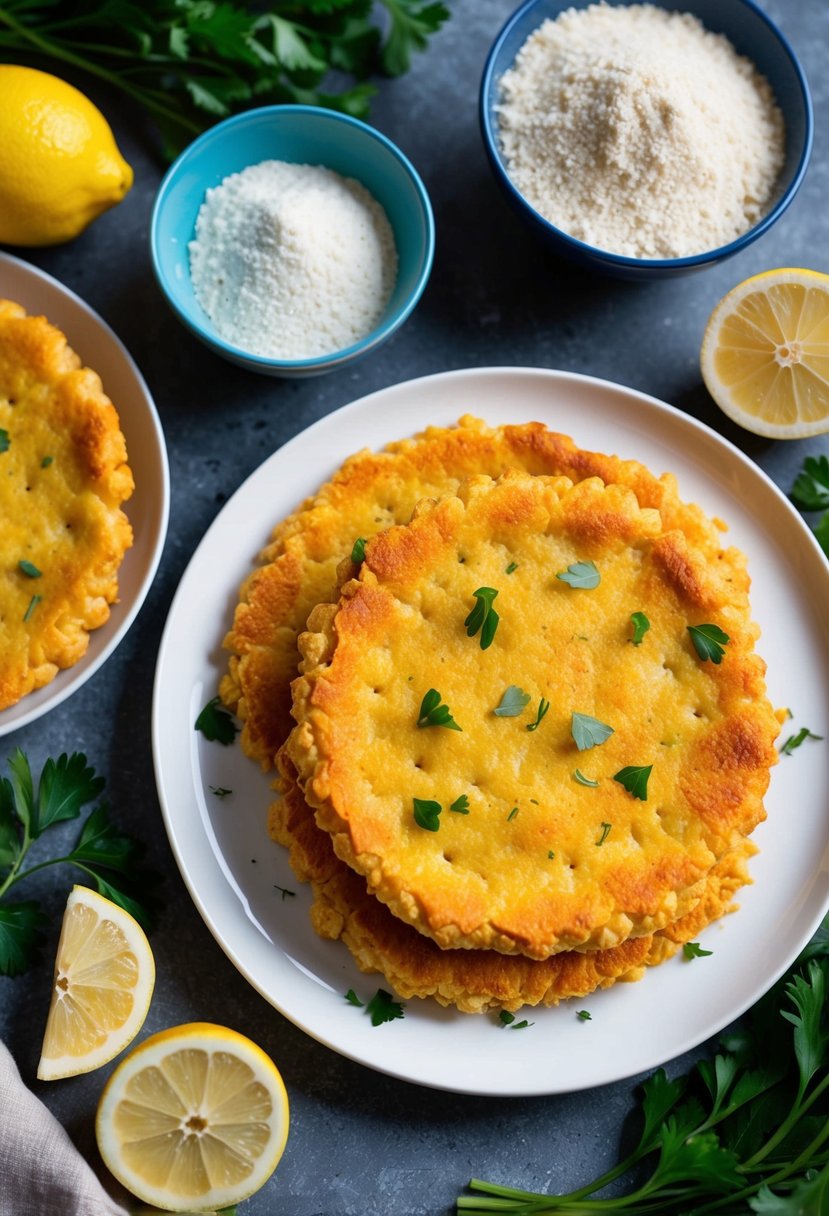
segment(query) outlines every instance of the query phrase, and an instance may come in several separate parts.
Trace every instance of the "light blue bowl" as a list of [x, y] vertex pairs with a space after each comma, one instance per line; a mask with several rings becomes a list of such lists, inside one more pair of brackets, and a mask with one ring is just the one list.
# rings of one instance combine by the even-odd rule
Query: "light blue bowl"
[[[740, 54], [750, 59], [770, 83], [786, 124], [786, 158], [773, 201], [766, 214], [748, 231], [726, 245], [692, 256], [673, 259], [639, 259], [605, 251], [572, 237], [540, 215], [512, 183], [499, 146], [497, 106], [499, 98], [499, 82], [530, 34], [549, 18], [556, 18], [565, 8], [584, 8], [594, 0], [526, 0], [505, 24], [495, 40], [485, 66], [480, 92], [479, 115], [485, 147], [494, 173], [512, 207], [556, 255], [585, 268], [622, 279], [639, 280], [665, 278], [698, 270], [737, 254], [764, 234], [780, 217], [792, 201], [804, 177], [812, 149], [814, 120], [811, 99], [803, 70], [785, 36], [752, 0], [650, 0], [665, 10], [693, 13], [709, 31], [725, 34]], [[617, 7], [633, 0], [607, 0]]]
[[[302, 105], [276, 105], [248, 111], [221, 122], [196, 139], [172, 165], [161, 184], [151, 216], [150, 242], [153, 267], [160, 286], [176, 315], [199, 339], [220, 355], [252, 371], [279, 377], [306, 377], [334, 370], [374, 350], [401, 326], [417, 304], [428, 280], [434, 255], [434, 222], [430, 202], [422, 181], [408, 159], [390, 140], [363, 122], [333, 111]], [[393, 230], [398, 256], [398, 272], [395, 287], [379, 325], [353, 346], [308, 359], [277, 359], [250, 354], [220, 337], [194, 295], [190, 274], [188, 244], [194, 238], [196, 218], [208, 188], [218, 185], [226, 176], [267, 159], [324, 166], [361, 182], [384, 209]]]

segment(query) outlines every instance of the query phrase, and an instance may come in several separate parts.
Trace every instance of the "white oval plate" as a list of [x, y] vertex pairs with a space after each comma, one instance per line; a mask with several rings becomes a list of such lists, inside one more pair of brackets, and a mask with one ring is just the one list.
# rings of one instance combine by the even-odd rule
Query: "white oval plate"
[[[367, 999], [377, 990], [379, 977], [360, 975], [344, 945], [317, 939], [308, 922], [309, 894], [290, 874], [284, 851], [269, 840], [265, 828], [270, 782], [239, 749], [206, 742], [192, 727], [202, 705], [214, 696], [226, 665], [220, 642], [230, 624], [238, 588], [274, 524], [332, 473], [348, 453], [414, 433], [430, 423], [448, 425], [470, 410], [492, 424], [538, 420], [569, 434], [582, 446], [641, 460], [654, 471], [673, 470], [683, 495], [730, 523], [730, 539], [749, 555], [754, 612], [763, 630], [760, 648], [769, 663], [768, 683], [773, 703], [793, 709], [791, 725], [829, 736], [829, 567], [809, 530], [771, 480], [735, 448], [694, 420], [652, 398], [593, 378], [533, 369], [483, 369], [438, 375], [380, 391], [324, 418], [277, 451], [244, 483], [213, 523], [190, 563], [172, 605], [159, 655], [154, 696], [153, 737], [157, 781], [169, 837], [190, 894], [219, 943], [244, 976], [268, 1001], [312, 1036], [348, 1057], [395, 1076], [441, 1089], [489, 1095], [524, 1095], [570, 1091], [631, 1076], [675, 1057], [714, 1034], [756, 1001], [798, 954], [829, 906], [829, 744], [808, 742], [774, 770], [766, 820], [755, 835], [761, 851], [751, 866], [756, 883], [742, 895], [742, 909], [701, 935], [711, 957], [668, 962], [635, 985], [620, 985], [574, 1004], [525, 1012], [533, 1025], [516, 1033], [498, 1026], [496, 1017], [462, 1015], [427, 1001], [408, 1001], [405, 1018], [373, 1029], [367, 1016], [343, 1000], [349, 987]], [[588, 1008], [593, 1020], [578, 1020], [579, 1008]], [[233, 790], [222, 799], [210, 787]]]
[[80, 298], [48, 274], [12, 256], [0, 252], [0, 297], [18, 302], [30, 313], [42, 314], [63, 332], [84, 363], [99, 373], [105, 391], [116, 406], [127, 443], [128, 459], [135, 478], [135, 491], [124, 507], [134, 531], [134, 543], [119, 569], [119, 599], [105, 624], [91, 632], [88, 650], [76, 664], [60, 672], [48, 685], [22, 698], [18, 703], [0, 712], [0, 736], [27, 725], [65, 700], [92, 676], [121, 642], [143, 603], [160, 560], [166, 534], [169, 510], [169, 473], [165, 443], [157, 411], [146, 384], [131, 356], [109, 326]]

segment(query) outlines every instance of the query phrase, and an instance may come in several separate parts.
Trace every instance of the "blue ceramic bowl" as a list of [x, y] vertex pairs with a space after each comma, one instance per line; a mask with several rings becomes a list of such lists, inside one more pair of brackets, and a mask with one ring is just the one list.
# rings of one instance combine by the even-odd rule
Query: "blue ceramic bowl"
[[[701, 254], [675, 259], [640, 259], [609, 252], [575, 239], [541, 216], [513, 185], [499, 147], [497, 106], [499, 98], [499, 81], [530, 34], [549, 18], [554, 18], [566, 8], [585, 8], [592, 0], [526, 0], [502, 28], [488, 56], [480, 90], [480, 121], [487, 154], [496, 177], [516, 211], [556, 255], [591, 270], [619, 278], [640, 280], [663, 278], [698, 270], [734, 255], [762, 236], [781, 216], [795, 196], [806, 171], [813, 142], [813, 110], [806, 79], [793, 50], [778, 28], [752, 0], [650, 0], [661, 8], [694, 14], [710, 31], [725, 34], [738, 52], [751, 60], [770, 83], [784, 118], [786, 131], [786, 159], [771, 206], [761, 220], [734, 241]], [[614, 6], [631, 0], [607, 0]]]
[[[434, 221], [429, 198], [420, 177], [403, 153], [382, 134], [356, 119], [326, 109], [299, 105], [276, 105], [244, 112], [212, 127], [185, 149], [169, 170], [161, 184], [153, 210], [150, 229], [151, 256], [158, 283], [178, 318], [203, 342], [220, 355], [252, 371], [279, 377], [306, 377], [337, 369], [375, 349], [401, 326], [417, 304], [429, 277], [434, 254]], [[279, 359], [250, 354], [220, 337], [195, 297], [190, 276], [188, 244], [194, 238], [196, 219], [208, 188], [216, 186], [229, 175], [267, 159], [324, 166], [361, 182], [385, 210], [394, 234], [398, 256], [398, 272], [395, 287], [379, 325], [361, 341], [347, 348], [306, 359]]]

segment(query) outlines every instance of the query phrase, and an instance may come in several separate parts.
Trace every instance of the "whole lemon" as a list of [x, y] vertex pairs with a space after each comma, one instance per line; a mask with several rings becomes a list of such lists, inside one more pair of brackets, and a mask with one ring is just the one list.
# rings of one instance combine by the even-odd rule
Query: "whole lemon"
[[18, 65], [0, 65], [0, 242], [28, 246], [56, 244], [75, 238], [99, 214], [121, 201], [132, 184], [133, 171], [120, 154], [110, 128], [100, 111], [77, 89], [51, 74]]

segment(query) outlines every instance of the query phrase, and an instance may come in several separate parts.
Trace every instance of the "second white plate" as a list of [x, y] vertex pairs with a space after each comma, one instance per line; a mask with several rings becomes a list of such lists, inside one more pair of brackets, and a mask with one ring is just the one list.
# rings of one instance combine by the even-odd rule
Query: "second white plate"
[[[469, 411], [493, 425], [538, 420], [569, 434], [582, 446], [641, 460], [657, 473], [668, 468], [678, 476], [682, 495], [730, 523], [730, 540], [748, 553], [754, 611], [763, 631], [759, 649], [768, 662], [770, 698], [795, 714], [791, 724], [829, 735], [829, 567], [805, 524], [767, 477], [735, 448], [694, 420], [650, 397], [589, 377], [529, 369], [484, 369], [444, 374], [386, 389], [329, 415], [274, 453], [240, 488], [211, 526], [185, 573], [171, 609], [159, 655], [154, 699], [153, 734], [157, 781], [169, 836], [185, 881], [209, 928], [243, 975], [268, 1001], [315, 1038], [355, 1060], [401, 1078], [448, 1090], [491, 1095], [525, 1095], [578, 1090], [648, 1070], [708, 1038], [752, 1005], [794, 959], [829, 907], [829, 823], [824, 802], [829, 780], [829, 745], [810, 742], [776, 768], [767, 802], [768, 818], [754, 836], [762, 851], [751, 865], [756, 884], [744, 891], [741, 911], [706, 930], [703, 943], [712, 956], [691, 961], [672, 960], [635, 985], [622, 985], [558, 1008], [526, 1011], [532, 1025], [518, 1033], [498, 1026], [497, 1019], [459, 1014], [428, 1001], [408, 1001], [404, 1019], [373, 1028], [364, 1013], [343, 999], [349, 987], [367, 999], [383, 980], [359, 973], [344, 945], [317, 939], [308, 920], [309, 893], [290, 874], [284, 851], [267, 839], [265, 811], [272, 794], [268, 780], [238, 748], [206, 743], [193, 727], [201, 706], [215, 694], [226, 664], [220, 642], [232, 618], [238, 588], [275, 523], [326, 480], [348, 453], [412, 434], [431, 423], [447, 426]], [[588, 1008], [593, 1020], [579, 1021], [576, 1008]], [[234, 791], [219, 798], [214, 788]]]

